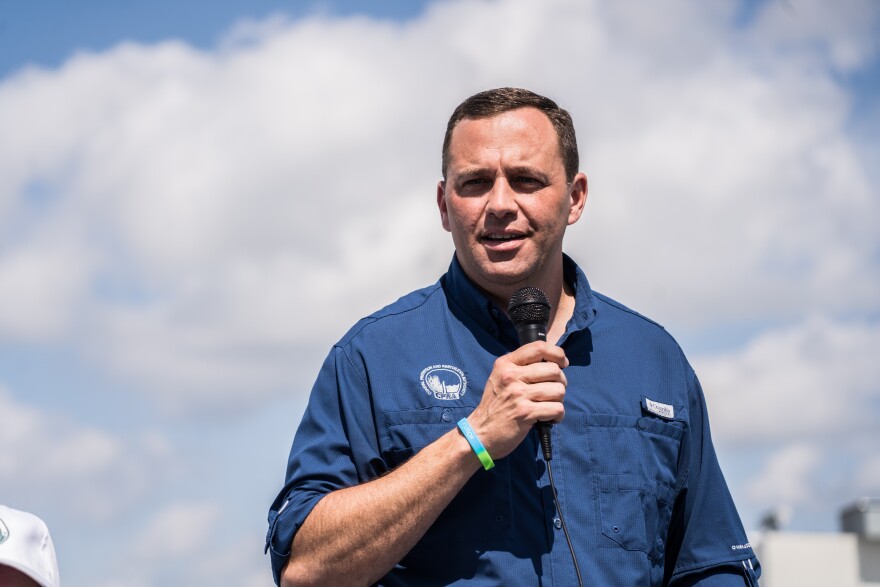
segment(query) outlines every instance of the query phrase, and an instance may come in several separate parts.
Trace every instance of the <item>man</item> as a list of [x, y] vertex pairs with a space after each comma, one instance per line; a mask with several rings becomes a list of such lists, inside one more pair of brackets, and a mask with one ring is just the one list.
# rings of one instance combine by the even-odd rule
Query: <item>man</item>
[[54, 547], [46, 525], [41, 519], [32, 514], [0, 505], [0, 587], [59, 587], [59, 576]]
[[[562, 528], [565, 517], [585, 585], [754, 586], [758, 569], [714, 455], [701, 388], [678, 346], [659, 326], [590, 289], [584, 273], [561, 251], [565, 229], [579, 220], [587, 197], [587, 178], [578, 171], [577, 147], [571, 117], [552, 101], [523, 89], [504, 88], [476, 94], [461, 104], [450, 118], [443, 148], [443, 178], [436, 190], [442, 226], [452, 234], [456, 252], [448, 272], [433, 286], [412, 293], [358, 323], [336, 344], [322, 367], [292, 447], [286, 483], [270, 510], [267, 546], [280, 585], [577, 585], [575, 568]], [[543, 289], [552, 305], [546, 340], [518, 347], [517, 334], [505, 313], [510, 296], [524, 285]], [[560, 511], [556, 509], [534, 427], [537, 422], [552, 422], [552, 463]]]

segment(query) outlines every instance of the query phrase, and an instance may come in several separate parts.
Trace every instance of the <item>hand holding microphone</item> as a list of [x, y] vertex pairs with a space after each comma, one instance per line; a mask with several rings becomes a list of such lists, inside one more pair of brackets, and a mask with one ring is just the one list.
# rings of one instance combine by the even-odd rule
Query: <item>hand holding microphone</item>
[[[546, 341], [546, 337], [551, 307], [544, 292], [538, 288], [532, 287], [525, 287], [516, 291], [511, 298], [508, 307], [508, 314], [517, 331], [520, 345], [522, 346], [538, 340]], [[544, 460], [548, 461], [552, 459], [551, 423], [547, 421], [539, 421], [535, 424], [538, 430]]]
[[513, 295], [509, 309], [511, 318], [517, 328], [521, 345], [518, 349], [497, 359], [487, 381], [480, 404], [468, 418], [469, 423], [494, 459], [502, 458], [514, 450], [537, 422], [546, 423], [549, 437], [549, 423], [561, 421], [564, 416], [563, 400], [567, 381], [562, 369], [568, 366], [568, 360], [560, 347], [545, 342], [550, 310], [545, 294], [536, 288], [523, 288]]

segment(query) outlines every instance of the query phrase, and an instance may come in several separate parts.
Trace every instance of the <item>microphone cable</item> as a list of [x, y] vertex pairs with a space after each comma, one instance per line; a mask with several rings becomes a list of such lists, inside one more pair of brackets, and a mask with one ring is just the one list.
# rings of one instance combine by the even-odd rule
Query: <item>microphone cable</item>
[[[583, 583], [581, 573], [572, 542], [567, 527], [563, 513], [559, 503], [553, 475], [551, 462], [552, 458], [552, 448], [549, 431], [549, 426], [539, 426], [539, 434], [543, 455], [547, 468], [553, 499], [565, 538], [569, 549], [576, 574], [579, 587], [583, 587]], [[543, 434], [542, 428], [548, 429], [547, 434]]]

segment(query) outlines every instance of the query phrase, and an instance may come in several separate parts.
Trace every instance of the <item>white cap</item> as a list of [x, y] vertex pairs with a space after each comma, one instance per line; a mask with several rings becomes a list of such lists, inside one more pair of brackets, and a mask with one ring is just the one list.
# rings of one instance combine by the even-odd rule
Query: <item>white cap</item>
[[35, 515], [0, 505], [0, 564], [15, 568], [34, 580], [42, 587], [60, 587], [59, 574], [54, 547], [46, 524]]

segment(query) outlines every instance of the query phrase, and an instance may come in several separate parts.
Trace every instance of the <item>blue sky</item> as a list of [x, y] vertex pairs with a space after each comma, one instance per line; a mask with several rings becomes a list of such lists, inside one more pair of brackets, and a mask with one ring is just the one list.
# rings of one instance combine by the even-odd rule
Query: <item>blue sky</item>
[[380, 2], [360, 2], [353, 0], [282, 2], [275, 0], [254, 0], [250, 2], [197, 0], [185, 2], [134, 0], [115, 2], [111, 0], [84, 0], [74, 3], [57, 0], [37, 0], [26, 2], [18, 0], [1, 0], [0, 5], [0, 75], [5, 75], [26, 64], [57, 68], [73, 51], [105, 51], [122, 41], [156, 42], [172, 38], [183, 39], [194, 47], [209, 48], [235, 23], [244, 19], [261, 20], [273, 14], [282, 13], [292, 18], [299, 18], [317, 13], [339, 16], [366, 15], [377, 18], [399, 20], [414, 18], [421, 12], [426, 2], [422, 0], [384, 0]]
[[0, 410], [0, 500], [43, 516], [53, 530], [65, 586], [266, 585], [271, 580], [262, 549], [266, 509], [281, 484], [289, 445], [313, 379], [330, 344], [361, 316], [438, 277], [453, 255], [450, 239], [441, 229], [433, 200], [447, 115], [462, 98], [486, 87], [520, 84], [551, 96], [573, 113], [591, 191], [584, 217], [568, 234], [565, 249], [583, 265], [594, 287], [659, 321], [681, 342], [706, 389], [716, 446], [747, 528], [773, 507], [784, 513], [793, 529], [834, 530], [839, 509], [859, 495], [880, 495], [880, 372], [875, 351], [880, 345], [880, 89], [880, 5], [870, 0], [761, 2], [590, 3], [571, 0], [453, 2], [17, 2], [0, 0]]

